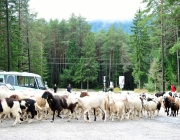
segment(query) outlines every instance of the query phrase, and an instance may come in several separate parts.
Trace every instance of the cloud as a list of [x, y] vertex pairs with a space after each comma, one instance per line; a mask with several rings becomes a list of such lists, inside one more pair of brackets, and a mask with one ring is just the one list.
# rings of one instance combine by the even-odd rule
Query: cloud
[[139, 8], [144, 6], [140, 4], [142, 0], [30, 0], [29, 4], [30, 6], [30, 10], [38, 13], [38, 18], [45, 18], [46, 20], [53, 19], [58, 19], [60, 20], [64, 19], [68, 20], [71, 14], [73, 13], [77, 16], [81, 15], [82, 17], [87, 18], [85, 19], [89, 21], [96, 20], [121, 20], [121, 21], [125, 20], [129, 20], [133, 19], [135, 14]]

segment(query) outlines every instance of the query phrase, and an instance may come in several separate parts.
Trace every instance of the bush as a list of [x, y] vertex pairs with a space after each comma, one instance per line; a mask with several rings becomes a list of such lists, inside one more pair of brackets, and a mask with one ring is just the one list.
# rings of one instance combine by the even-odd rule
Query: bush
[[146, 92], [147, 94], [148, 90], [146, 89], [134, 89], [134, 92], [137, 93], [145, 93]]
[[115, 87], [113, 90], [114, 93], [119, 93], [121, 91], [119, 87]]
[[180, 86], [176, 86], [176, 92], [180, 92]]
[[151, 82], [144, 84], [144, 88], [151, 92], [154, 91], [155, 91], [155, 84]]

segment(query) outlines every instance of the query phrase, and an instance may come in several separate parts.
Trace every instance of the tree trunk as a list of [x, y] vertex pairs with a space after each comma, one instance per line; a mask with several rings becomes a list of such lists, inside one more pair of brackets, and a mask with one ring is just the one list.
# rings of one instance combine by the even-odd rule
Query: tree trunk
[[164, 33], [163, 28], [163, 2], [164, 4], [163, 0], [161, 0], [161, 41], [162, 55], [162, 63], [161, 61], [162, 65], [162, 90], [164, 93], [165, 89], [164, 76], [164, 40], [163, 31]]
[[10, 71], [10, 40], [9, 27], [9, 17], [8, 4], [8, 0], [6, 0], [6, 15], [7, 29], [7, 45], [8, 59], [8, 71]]
[[[178, 73], [177, 71], [178, 75], [178, 86], [180, 83], [180, 60], [179, 55], [180, 57], [180, 51], [178, 49], [177, 54], [177, 63], [178, 71], [177, 69]], [[177, 42], [178, 36], [178, 25], [176, 28], [176, 38], [175, 42]]]

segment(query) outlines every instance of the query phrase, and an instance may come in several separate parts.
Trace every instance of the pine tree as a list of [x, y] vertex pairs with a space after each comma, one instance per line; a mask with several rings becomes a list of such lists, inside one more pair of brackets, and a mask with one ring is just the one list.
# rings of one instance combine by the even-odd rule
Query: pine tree
[[95, 53], [95, 49], [94, 36], [92, 33], [87, 33], [83, 42], [84, 45], [82, 49], [82, 58], [84, 59], [83, 74], [83, 82], [86, 82], [87, 84], [87, 89], [89, 89], [89, 83], [91, 82], [95, 82], [97, 80], [98, 72], [98, 68], [99, 68], [98, 64], [96, 60], [97, 60]]
[[139, 89], [142, 87], [143, 83], [147, 82], [147, 74], [146, 76], [147, 71], [149, 68], [149, 60], [147, 59], [150, 51], [150, 46], [148, 41], [149, 39], [147, 31], [145, 27], [141, 23], [143, 19], [143, 17], [141, 11], [139, 10], [135, 15], [133, 22], [132, 30], [131, 30], [133, 34], [131, 36], [131, 46], [133, 50], [133, 52], [131, 56], [131, 59], [134, 65], [133, 67], [133, 71], [132, 76], [133, 74], [135, 84], [137, 84]]

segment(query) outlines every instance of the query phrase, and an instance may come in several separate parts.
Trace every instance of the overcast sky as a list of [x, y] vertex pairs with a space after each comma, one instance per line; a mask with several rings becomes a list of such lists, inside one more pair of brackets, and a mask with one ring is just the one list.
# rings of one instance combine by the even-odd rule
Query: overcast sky
[[129, 20], [133, 19], [135, 14], [139, 8], [143, 8], [144, 4], [140, 4], [142, 0], [30, 0], [29, 4], [31, 12], [32, 11], [34, 11], [38, 13], [38, 18], [45, 18], [48, 22], [50, 18], [51, 19], [56, 19], [56, 18], [60, 20], [64, 19], [67, 20], [69, 19], [71, 14], [73, 13], [77, 16], [81, 15], [82, 17], [86, 18], [87, 21], [98, 20], [121, 20], [119, 21]]

